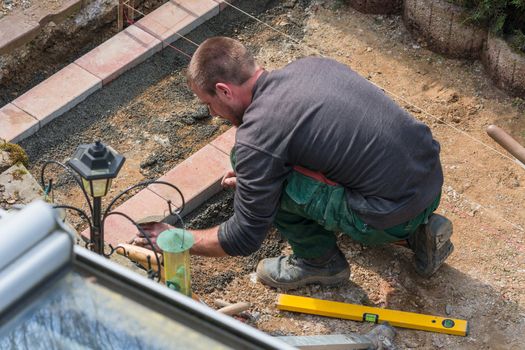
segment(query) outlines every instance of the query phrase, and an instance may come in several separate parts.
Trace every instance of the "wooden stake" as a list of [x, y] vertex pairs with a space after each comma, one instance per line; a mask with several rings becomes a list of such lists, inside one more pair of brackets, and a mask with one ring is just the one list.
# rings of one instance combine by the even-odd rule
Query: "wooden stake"
[[127, 7], [128, 11], [128, 17], [131, 22], [135, 22], [134, 21], [135, 0], [128, 0], [128, 4], [129, 6]]
[[123, 0], [119, 0], [118, 11], [117, 24], [118, 28], [117, 28], [119, 32], [123, 30], [124, 12], [124, 2]]

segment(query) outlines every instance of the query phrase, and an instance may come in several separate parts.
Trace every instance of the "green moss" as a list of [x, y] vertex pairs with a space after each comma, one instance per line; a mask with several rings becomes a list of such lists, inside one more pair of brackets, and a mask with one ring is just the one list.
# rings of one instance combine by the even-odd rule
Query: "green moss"
[[12, 174], [13, 179], [16, 180], [22, 180], [23, 176], [29, 173], [28, 172], [28, 171], [23, 168], [18, 168], [20, 169], [16, 169]]
[[25, 166], [27, 167], [29, 162], [29, 159], [26, 153], [22, 147], [16, 144], [9, 143], [4, 141], [3, 143], [0, 143], [0, 150], [9, 153], [11, 163], [14, 164], [21, 163]]

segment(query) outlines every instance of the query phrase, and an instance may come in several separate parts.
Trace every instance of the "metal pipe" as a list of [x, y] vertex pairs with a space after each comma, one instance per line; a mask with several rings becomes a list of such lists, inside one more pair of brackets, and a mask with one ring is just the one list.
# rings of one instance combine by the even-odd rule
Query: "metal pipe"
[[91, 237], [93, 245], [93, 251], [98, 254], [104, 254], [104, 238], [103, 225], [101, 225], [101, 218], [102, 214], [101, 209], [101, 197], [93, 197], [93, 209], [94, 213], [92, 218], [93, 224], [93, 237]]
[[502, 129], [495, 125], [489, 125], [486, 130], [488, 135], [492, 138], [519, 161], [525, 165], [525, 148]]

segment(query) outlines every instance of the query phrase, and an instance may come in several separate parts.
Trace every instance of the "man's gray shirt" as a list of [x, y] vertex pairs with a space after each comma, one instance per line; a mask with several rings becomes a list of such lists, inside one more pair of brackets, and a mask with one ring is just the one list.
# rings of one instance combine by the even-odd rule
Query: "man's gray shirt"
[[320, 58], [306, 58], [293, 62], [282, 69], [260, 75], [253, 90], [253, 100], [243, 116], [243, 121], [237, 132], [235, 147], [237, 162], [235, 169], [237, 181], [234, 203], [234, 215], [219, 227], [219, 242], [228, 255], [248, 255], [258, 249], [266, 236], [278, 209], [283, 184], [295, 164], [322, 173], [329, 179], [345, 187], [348, 205], [369, 226], [379, 229], [389, 228], [414, 218], [433, 202], [441, 191], [443, 177], [439, 156], [440, 146], [432, 137], [430, 129], [403, 110], [379, 89], [347, 67], [333, 60]]

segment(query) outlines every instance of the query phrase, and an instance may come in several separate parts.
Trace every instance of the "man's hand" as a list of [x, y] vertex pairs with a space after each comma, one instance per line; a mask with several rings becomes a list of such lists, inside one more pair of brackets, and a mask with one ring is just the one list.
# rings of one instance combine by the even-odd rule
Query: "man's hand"
[[236, 176], [234, 171], [230, 170], [223, 176], [221, 183], [222, 186], [226, 188], [235, 188], [236, 186]]
[[[186, 230], [194, 236], [194, 244], [189, 253], [196, 255], [218, 257], [223, 256], [227, 256], [226, 252], [222, 249], [218, 239], [218, 231], [219, 227], [217, 226], [211, 228], [202, 230]], [[163, 231], [175, 228], [167, 223], [149, 222], [148, 223], [140, 224], [139, 225], [146, 233], [157, 251], [162, 252], [162, 251], [158, 246], [156, 242], [158, 237]], [[152, 250], [152, 248], [148, 241], [140, 231], [135, 238], [130, 243]]]
[[[157, 239], [160, 233], [166, 230], [174, 228], [174, 227], [168, 224], [159, 222], [150, 222], [138, 225], [143, 229], [150, 239], [156, 250], [162, 251], [156, 244]], [[148, 249], [152, 249], [152, 248], [148, 241], [140, 231], [134, 239], [133, 238], [132, 244], [144, 247]]]

